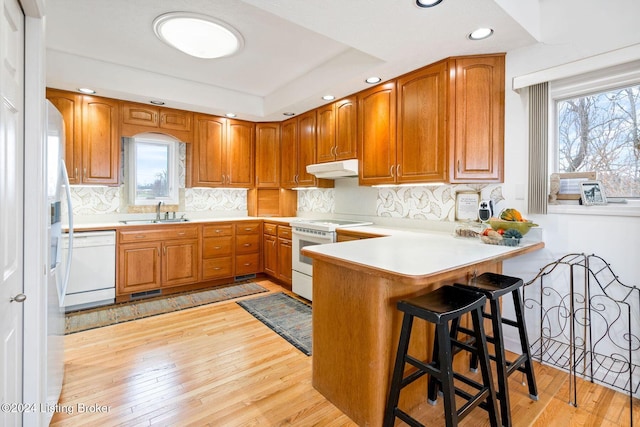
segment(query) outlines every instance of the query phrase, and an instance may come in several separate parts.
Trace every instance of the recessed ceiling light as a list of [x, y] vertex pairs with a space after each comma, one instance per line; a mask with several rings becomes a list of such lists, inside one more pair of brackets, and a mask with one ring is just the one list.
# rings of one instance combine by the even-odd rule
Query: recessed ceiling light
[[234, 113], [226, 113], [226, 117], [233, 118], [237, 117], [236, 116], [236, 114]]
[[331, 95], [326, 95], [321, 98], [324, 100], [334, 100], [335, 98], [335, 96]]
[[471, 40], [480, 40], [485, 39], [493, 35], [494, 31], [493, 29], [489, 28], [479, 28], [474, 31], [469, 34], [468, 34], [467, 38]]
[[150, 100], [149, 102], [154, 105], [165, 105], [165, 102], [157, 100]]
[[89, 88], [78, 88], [77, 90], [82, 93], [87, 94], [94, 94], [97, 92]]
[[371, 84], [379, 83], [382, 79], [379, 77], [370, 77], [365, 80], [366, 83]]
[[283, 115], [288, 116], [293, 116], [296, 114], [292, 112], [284, 112]]
[[444, 0], [416, 0], [417, 7], [418, 6], [423, 8], [427, 8], [435, 6], [441, 3]]
[[154, 32], [163, 42], [185, 53], [195, 57], [209, 59], [229, 56], [239, 51], [243, 46], [243, 39], [240, 33], [229, 25], [209, 16], [186, 12], [171, 12], [157, 17], [153, 22]]

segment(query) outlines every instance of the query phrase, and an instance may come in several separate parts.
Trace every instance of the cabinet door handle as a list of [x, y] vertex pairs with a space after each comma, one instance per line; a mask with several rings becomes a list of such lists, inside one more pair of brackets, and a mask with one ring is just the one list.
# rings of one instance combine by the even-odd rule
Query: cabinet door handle
[[460, 160], [458, 160], [457, 163], [457, 172], [460, 173]]
[[136, 235], [135, 238], [137, 239], [141, 239], [146, 237], [146, 235]]
[[396, 173], [399, 178], [401, 175], [401, 166], [399, 163], [396, 167]]
[[87, 179], [86, 178], [87, 174], [87, 171], [85, 167], [83, 170], [83, 178]]
[[216, 233], [220, 233], [223, 231], [220, 229], [216, 229], [215, 231]]
[[221, 246], [218, 246], [214, 247], [215, 250], [217, 250], [221, 249]]
[[252, 265], [252, 263], [244, 263], [244, 266], [248, 266]]
[[74, 170], [74, 178], [78, 178], [78, 169], [77, 166]]
[[166, 246], [164, 246], [163, 249], [163, 254], [166, 255]]
[[394, 172], [395, 165], [391, 165], [390, 170], [390, 174], [392, 178], [395, 177]]
[[250, 243], [246, 243], [242, 246], [246, 247], [250, 247], [252, 245]]
[[185, 234], [185, 233], [183, 230], [182, 232], [178, 232], [179, 237], [180, 236], [184, 236]]
[[221, 267], [214, 267], [214, 270], [218, 271], [216, 270], [221, 270]]

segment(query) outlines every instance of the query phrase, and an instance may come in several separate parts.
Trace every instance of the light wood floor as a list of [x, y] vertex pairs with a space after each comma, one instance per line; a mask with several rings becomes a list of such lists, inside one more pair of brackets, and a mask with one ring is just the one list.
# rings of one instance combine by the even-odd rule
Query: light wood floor
[[[65, 336], [65, 377], [59, 407], [69, 413], [59, 412], [54, 415], [52, 426], [295, 426], [355, 426], [353, 422], [315, 390], [311, 384], [311, 357], [307, 357], [245, 311], [232, 300]], [[536, 375], [540, 396], [539, 402], [530, 401], [526, 387], [516, 381], [519, 374], [513, 375], [510, 383], [514, 426], [520, 426], [629, 426], [629, 403], [626, 395], [586, 382], [579, 382], [579, 408], [569, 405], [568, 379], [566, 373], [536, 363]], [[426, 404], [418, 410], [421, 422], [431, 425], [444, 425], [441, 402], [435, 406]], [[479, 409], [462, 422], [462, 426], [488, 426], [486, 413]], [[272, 292], [285, 290], [267, 280], [257, 281]], [[640, 427], [640, 404], [636, 400], [634, 410], [634, 424]]]

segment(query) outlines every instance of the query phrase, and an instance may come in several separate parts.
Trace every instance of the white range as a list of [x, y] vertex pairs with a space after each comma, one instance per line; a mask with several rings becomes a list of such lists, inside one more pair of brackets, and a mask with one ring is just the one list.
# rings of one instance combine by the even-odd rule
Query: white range
[[340, 228], [361, 226], [366, 225], [371, 225], [372, 222], [329, 219], [308, 219], [300, 218], [291, 222], [292, 232], [292, 291], [298, 295], [311, 301], [312, 299], [312, 259], [301, 254], [302, 249], [309, 246], [336, 242], [336, 229]]

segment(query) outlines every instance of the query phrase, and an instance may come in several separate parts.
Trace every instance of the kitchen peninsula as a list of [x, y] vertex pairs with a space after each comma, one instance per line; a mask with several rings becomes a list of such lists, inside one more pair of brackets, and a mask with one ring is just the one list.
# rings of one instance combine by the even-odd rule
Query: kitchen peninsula
[[[501, 273], [503, 260], [538, 250], [544, 247], [544, 242], [524, 241], [517, 247], [486, 245], [475, 239], [459, 239], [445, 233], [404, 233], [396, 235], [309, 247], [302, 252], [313, 259], [313, 386], [337, 407], [361, 426], [381, 426], [400, 330], [401, 316], [395, 307], [400, 299], [420, 295], [443, 285], [458, 282], [466, 282], [474, 276], [490, 271]], [[423, 321], [416, 320], [410, 345], [411, 353], [419, 358], [426, 359], [431, 352], [432, 332]], [[404, 406], [412, 407], [423, 401], [426, 395], [426, 377], [409, 386], [403, 394]]]

